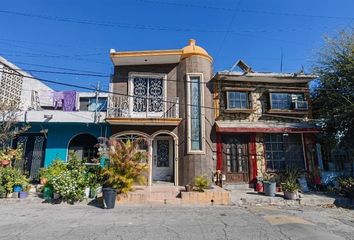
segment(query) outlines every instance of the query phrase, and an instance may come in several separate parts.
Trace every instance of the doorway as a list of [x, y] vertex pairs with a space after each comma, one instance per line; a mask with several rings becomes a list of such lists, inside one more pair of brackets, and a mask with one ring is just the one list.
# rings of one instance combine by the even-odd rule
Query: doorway
[[223, 172], [226, 173], [226, 181], [232, 183], [249, 183], [249, 153], [248, 149], [249, 135], [223, 135]]
[[152, 181], [173, 182], [174, 178], [174, 163], [173, 159], [174, 153], [173, 141], [172, 137], [168, 136], [157, 136], [153, 141], [153, 151], [152, 174]]
[[15, 163], [17, 168], [21, 170], [33, 181], [39, 181], [39, 169], [44, 166], [44, 160], [46, 144], [46, 139], [44, 134], [33, 134], [29, 133], [27, 134], [23, 134], [17, 137], [14, 142], [14, 147], [23, 147], [23, 156], [21, 160]]

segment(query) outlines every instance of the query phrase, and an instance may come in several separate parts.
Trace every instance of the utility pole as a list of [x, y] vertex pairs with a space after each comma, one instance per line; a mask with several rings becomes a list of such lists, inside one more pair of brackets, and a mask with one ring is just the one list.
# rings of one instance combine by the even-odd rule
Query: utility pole
[[100, 81], [99, 81], [96, 86], [95, 96], [96, 98], [96, 102], [95, 113], [94, 122], [97, 123], [98, 123], [99, 119], [98, 112], [98, 101], [100, 89]]
[[280, 72], [283, 72], [283, 48], [281, 48], [281, 53], [280, 66]]

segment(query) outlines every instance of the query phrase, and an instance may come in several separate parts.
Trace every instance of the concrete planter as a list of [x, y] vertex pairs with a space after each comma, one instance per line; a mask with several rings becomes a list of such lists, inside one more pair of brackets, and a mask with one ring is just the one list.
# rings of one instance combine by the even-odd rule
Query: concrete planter
[[215, 189], [210, 190], [208, 189], [203, 192], [197, 192], [193, 191], [189, 192], [181, 192], [182, 203], [185, 204], [212, 204], [223, 205], [227, 205], [231, 204], [231, 200], [230, 193], [218, 187]]
[[289, 192], [285, 191], [284, 194], [284, 198], [290, 200], [296, 200], [298, 196], [297, 192]]

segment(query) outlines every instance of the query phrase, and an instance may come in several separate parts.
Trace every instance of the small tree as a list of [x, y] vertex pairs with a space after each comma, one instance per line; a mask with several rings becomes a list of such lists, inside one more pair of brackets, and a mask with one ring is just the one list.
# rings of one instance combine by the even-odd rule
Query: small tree
[[101, 175], [104, 183], [104, 187], [111, 187], [118, 190], [118, 192], [125, 193], [132, 190], [132, 187], [135, 182], [141, 183], [145, 180], [142, 174], [146, 172], [149, 166], [146, 164], [147, 156], [147, 152], [138, 151], [138, 145], [145, 140], [139, 139], [133, 141], [127, 140], [129, 141], [124, 142], [120, 140], [114, 140], [110, 141], [110, 148], [108, 153], [109, 157], [109, 165], [103, 169]]
[[0, 100], [0, 147], [4, 148], [10, 145], [10, 141], [17, 135], [22, 133], [28, 130], [29, 126], [25, 126], [19, 127], [17, 126], [18, 122], [18, 117], [20, 113], [20, 110], [17, 103], [15, 102], [7, 102], [9, 101]]
[[313, 94], [313, 108], [315, 118], [319, 119], [324, 129], [323, 137], [323, 141], [333, 147], [338, 145], [350, 149], [354, 149], [354, 64], [354, 28], [350, 31], [346, 32], [342, 32], [337, 36], [333, 38], [327, 38], [326, 43], [320, 54], [314, 69], [319, 78]]

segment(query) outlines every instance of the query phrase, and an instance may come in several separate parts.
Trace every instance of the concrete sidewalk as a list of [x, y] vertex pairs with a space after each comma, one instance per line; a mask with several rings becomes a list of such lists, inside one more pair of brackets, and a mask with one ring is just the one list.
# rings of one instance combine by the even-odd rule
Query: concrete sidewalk
[[354, 206], [354, 201], [344, 197], [333, 194], [318, 192], [312, 192], [299, 194], [299, 198], [296, 200], [285, 200], [283, 192], [277, 192], [275, 197], [266, 196], [262, 193], [255, 192], [253, 189], [246, 190], [242, 189], [238, 190], [231, 190], [230, 193], [232, 202], [237, 205], [248, 205], [252, 206], [256, 205], [277, 205], [281, 206], [286, 205], [290, 206], [303, 205], [314, 206], [325, 205], [348, 206]]

